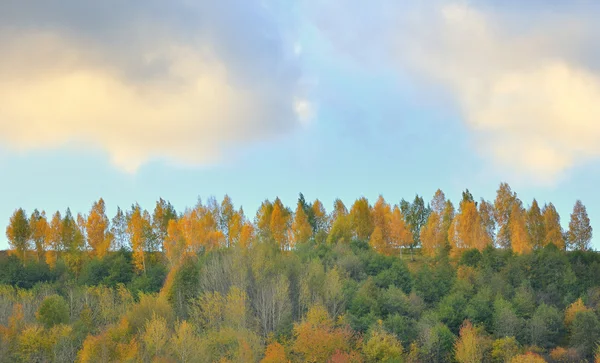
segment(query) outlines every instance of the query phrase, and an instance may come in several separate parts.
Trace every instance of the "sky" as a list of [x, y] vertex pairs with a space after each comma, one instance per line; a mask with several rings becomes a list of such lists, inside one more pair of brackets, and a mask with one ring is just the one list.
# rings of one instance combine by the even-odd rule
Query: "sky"
[[[14, 209], [85, 212], [102, 196], [111, 218], [118, 206], [126, 209], [136, 202], [150, 210], [161, 196], [181, 211], [213, 195], [220, 201], [226, 193], [252, 217], [263, 200], [277, 197], [293, 208], [301, 191], [309, 201], [319, 198], [330, 211], [336, 197], [349, 205], [361, 195], [373, 201], [381, 194], [392, 204], [422, 194], [428, 201], [439, 187], [457, 204], [466, 187], [478, 198], [493, 200], [500, 182], [507, 182], [527, 206], [535, 198], [541, 203], [554, 202], [566, 229], [575, 200], [582, 199], [597, 234], [592, 247], [600, 250], [600, 194], [596, 189], [600, 174], [600, 46], [600, 3], [591, 0], [555, 1], [438, 0], [396, 1], [323, 0], [121, 1], [83, 2], [76, 0], [5, 0], [0, 3], [0, 220], [6, 225]], [[0, 250], [9, 244], [0, 233]]]

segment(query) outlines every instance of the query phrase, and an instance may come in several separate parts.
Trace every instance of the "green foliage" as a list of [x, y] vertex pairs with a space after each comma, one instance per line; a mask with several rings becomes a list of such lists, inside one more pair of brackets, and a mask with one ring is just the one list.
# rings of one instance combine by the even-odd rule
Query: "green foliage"
[[67, 324], [69, 321], [69, 306], [63, 297], [59, 295], [52, 295], [45, 298], [41, 304], [36, 314], [39, 322], [47, 328], [50, 328], [58, 324]]
[[578, 350], [581, 355], [587, 358], [591, 358], [592, 357], [597, 344], [600, 339], [600, 323], [596, 314], [591, 311], [584, 311], [576, 314], [575, 318], [570, 329], [571, 331], [570, 345]]

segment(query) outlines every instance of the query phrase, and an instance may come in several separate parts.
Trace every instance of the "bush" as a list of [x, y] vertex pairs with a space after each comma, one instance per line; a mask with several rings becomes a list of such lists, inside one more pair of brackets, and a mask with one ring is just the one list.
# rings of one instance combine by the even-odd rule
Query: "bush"
[[36, 314], [38, 321], [47, 328], [51, 328], [53, 326], [59, 324], [67, 324], [69, 321], [69, 306], [63, 297], [58, 295], [52, 295], [45, 298], [41, 304]]

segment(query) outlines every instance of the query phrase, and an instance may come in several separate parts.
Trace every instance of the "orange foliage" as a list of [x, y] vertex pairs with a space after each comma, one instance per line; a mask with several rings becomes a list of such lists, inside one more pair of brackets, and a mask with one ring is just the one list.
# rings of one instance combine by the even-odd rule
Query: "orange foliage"
[[590, 311], [591, 309], [585, 306], [581, 298], [580, 298], [574, 302], [566, 309], [565, 314], [565, 325], [568, 327], [572, 324], [575, 319], [577, 314], [583, 312]]
[[105, 205], [104, 201], [101, 197], [99, 201], [94, 203], [88, 217], [85, 221], [85, 226], [87, 233], [88, 243], [92, 250], [92, 255], [102, 259], [105, 256], [109, 249], [112, 239], [110, 233], [108, 232], [109, 220], [105, 213]]
[[327, 362], [337, 352], [343, 352], [350, 353], [353, 341], [353, 336], [349, 327], [345, 326], [337, 327], [328, 315], [327, 310], [323, 307], [318, 305], [312, 307], [309, 311], [305, 320], [301, 323], [294, 326], [294, 331], [295, 341], [293, 345], [293, 350], [303, 358], [307, 362]]
[[510, 363], [546, 363], [546, 362], [540, 355], [530, 352], [524, 354], [516, 356], [511, 359]]
[[275, 341], [269, 344], [266, 349], [265, 356], [261, 361], [261, 363], [280, 363], [288, 361], [285, 351], [284, 347], [279, 343]]
[[299, 201], [295, 212], [294, 219], [292, 225], [292, 244], [295, 245], [299, 243], [305, 243], [312, 237], [313, 231], [306, 214], [304, 211], [302, 204]]
[[511, 244], [513, 251], [518, 254], [524, 254], [532, 252], [533, 247], [530, 241], [529, 236], [527, 229], [526, 224], [525, 214], [522, 208], [516, 203], [512, 207], [510, 218], [509, 225]]
[[289, 217], [288, 214], [280, 200], [277, 198], [273, 205], [273, 209], [271, 214], [270, 227], [271, 234], [274, 240], [279, 246], [281, 250], [288, 250], [290, 247], [288, 239], [288, 221]]

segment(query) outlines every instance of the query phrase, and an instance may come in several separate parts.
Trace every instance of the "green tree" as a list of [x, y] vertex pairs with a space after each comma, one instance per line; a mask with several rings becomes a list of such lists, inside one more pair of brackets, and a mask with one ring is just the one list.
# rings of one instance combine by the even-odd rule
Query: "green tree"
[[50, 328], [58, 324], [67, 324], [69, 321], [69, 306], [63, 297], [59, 295], [50, 295], [43, 300], [36, 314], [37, 320], [47, 328]]
[[589, 249], [592, 236], [592, 228], [590, 224], [590, 220], [587, 213], [586, 208], [580, 200], [577, 200], [574, 206], [569, 225], [568, 238], [568, 248], [584, 251]]
[[600, 339], [600, 323], [596, 314], [592, 311], [583, 311], [576, 314], [575, 318], [570, 328], [571, 332], [570, 342], [571, 346], [577, 349], [584, 358], [591, 359], [596, 345]]

